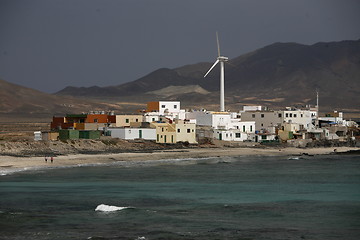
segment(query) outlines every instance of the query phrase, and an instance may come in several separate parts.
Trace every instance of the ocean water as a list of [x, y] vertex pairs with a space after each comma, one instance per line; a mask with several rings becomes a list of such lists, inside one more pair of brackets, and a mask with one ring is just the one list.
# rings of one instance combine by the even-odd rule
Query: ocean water
[[[139, 163], [120, 162], [115, 164], [53, 169], [42, 169], [26, 171], [0, 176], [0, 239], [132, 239], [136, 240], [159, 239], [334, 239], [360, 239], [360, 156], [330, 156], [280, 157], [251, 157], [247, 156], [215, 158], [154, 161]], [[94, 211], [101, 204], [120, 207], [118, 211], [106, 212]]]

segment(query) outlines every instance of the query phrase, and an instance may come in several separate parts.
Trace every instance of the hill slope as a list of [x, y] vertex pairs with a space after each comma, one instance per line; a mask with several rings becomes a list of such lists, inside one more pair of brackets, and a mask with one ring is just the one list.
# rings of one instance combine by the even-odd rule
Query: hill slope
[[[318, 43], [310, 46], [293, 43], [276, 43], [230, 60], [225, 71], [225, 93], [227, 106], [238, 109], [244, 104], [261, 104], [271, 106], [281, 106], [315, 104], [315, 92], [317, 88], [320, 93], [320, 99], [322, 107], [333, 108], [357, 109], [360, 105], [360, 50], [360, 40], [323, 43]], [[150, 99], [179, 99], [191, 106], [195, 106], [194, 102], [196, 98], [196, 104], [201, 105], [211, 103], [210, 105], [218, 106], [219, 68], [215, 68], [204, 80], [203, 75], [213, 63], [199, 63], [174, 69], [159, 69], [135, 81], [116, 86], [101, 88], [97, 87], [65, 89], [56, 94], [63, 95], [73, 95], [74, 90], [77, 94], [88, 97], [111, 96], [122, 98], [136, 99], [140, 101]], [[160, 94], [168, 91], [163, 90], [170, 86], [189, 86], [196, 85], [210, 93], [204, 94], [197, 92], [179, 92], [170, 96]]]
[[105, 110], [109, 109], [109, 106], [105, 104], [71, 97], [65, 97], [48, 94], [29, 88], [10, 83], [0, 79], [0, 114], [5, 114], [9, 115], [13, 114], [28, 115], [32, 115], [51, 116], [55, 114], [78, 112], [82, 112], [92, 110]]

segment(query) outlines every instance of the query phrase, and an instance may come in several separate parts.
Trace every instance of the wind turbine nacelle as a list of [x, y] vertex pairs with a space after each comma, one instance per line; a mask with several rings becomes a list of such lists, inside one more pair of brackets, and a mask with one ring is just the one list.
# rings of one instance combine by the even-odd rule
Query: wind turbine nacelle
[[223, 62], [228, 61], [229, 58], [224, 56], [220, 56], [217, 58], [218, 60]]

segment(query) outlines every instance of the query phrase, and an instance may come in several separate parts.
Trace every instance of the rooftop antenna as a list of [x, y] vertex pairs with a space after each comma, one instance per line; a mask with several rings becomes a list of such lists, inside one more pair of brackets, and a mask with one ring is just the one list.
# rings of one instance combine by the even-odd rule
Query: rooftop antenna
[[220, 46], [218, 36], [218, 32], [216, 32], [217, 45], [218, 55], [217, 59], [210, 69], [208, 71], [204, 76], [204, 78], [208, 75], [215, 66], [220, 62], [220, 112], [224, 112], [225, 110], [224, 90], [224, 62], [227, 62], [229, 57], [221, 56], [220, 51]]

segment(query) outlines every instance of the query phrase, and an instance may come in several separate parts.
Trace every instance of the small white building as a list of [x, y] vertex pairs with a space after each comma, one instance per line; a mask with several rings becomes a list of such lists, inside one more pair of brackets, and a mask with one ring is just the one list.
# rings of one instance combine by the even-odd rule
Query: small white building
[[143, 122], [147, 122], [151, 123], [152, 122], [156, 122], [160, 120], [160, 116], [159, 112], [148, 112], [144, 114], [143, 117]]
[[180, 102], [178, 101], [158, 101], [156, 102], [148, 102], [147, 105], [147, 109], [145, 114], [144, 115], [144, 121], [149, 122], [159, 121], [160, 116], [161, 117], [165, 117], [170, 119], [174, 121], [177, 119], [184, 120], [186, 119], [186, 114], [185, 110], [181, 109], [180, 108]]
[[226, 130], [214, 129], [213, 132], [213, 138], [220, 140], [227, 141], [242, 141], [240, 142], [247, 141], [255, 141], [255, 134], [253, 133], [249, 133], [243, 132], [239, 130], [235, 129]]
[[106, 132], [110, 132], [110, 136], [113, 138], [118, 138], [128, 140], [140, 139], [151, 140], [156, 140], [156, 129], [152, 128], [108, 128]]
[[312, 129], [316, 126], [313, 125], [313, 121], [314, 123], [316, 119], [316, 114], [315, 114], [309, 110], [293, 109], [289, 109], [282, 112], [283, 118], [283, 122], [290, 123], [300, 124], [304, 126], [305, 129]]
[[[196, 119], [197, 126], [204, 127], [211, 127], [213, 130], [208, 131], [212, 138], [225, 141], [254, 141], [255, 129], [255, 121], [241, 121], [239, 114], [235, 113], [225, 112], [218, 112], [196, 111], [192, 111], [187, 114], [187, 118], [192, 119]], [[203, 135], [209, 135], [204, 133]]]
[[180, 101], [156, 101], [154, 102], [148, 102], [147, 105], [147, 112], [158, 112], [162, 115], [164, 115], [166, 113], [179, 113], [180, 111]]
[[191, 111], [193, 112], [188, 112], [186, 116], [187, 119], [196, 119], [196, 121], [197, 125], [202, 126], [207, 126], [211, 127], [215, 129], [229, 129], [231, 125], [231, 114], [227, 112], [218, 112], [198, 111]]
[[35, 131], [34, 134], [34, 139], [35, 141], [39, 141], [42, 140], [42, 132], [40, 131]]

